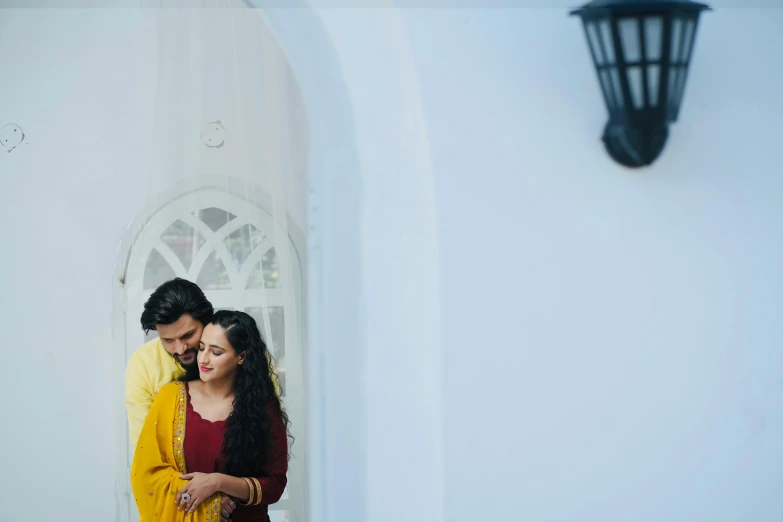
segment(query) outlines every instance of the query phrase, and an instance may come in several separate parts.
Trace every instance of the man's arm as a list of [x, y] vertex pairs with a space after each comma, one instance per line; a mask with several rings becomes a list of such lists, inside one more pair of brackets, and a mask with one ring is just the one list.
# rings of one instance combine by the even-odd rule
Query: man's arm
[[143, 367], [142, 360], [138, 357], [132, 356], [128, 362], [126, 369], [125, 382], [125, 400], [129, 426], [129, 433], [131, 446], [134, 450], [146, 418], [154, 399], [154, 395], [150, 389], [147, 377]]

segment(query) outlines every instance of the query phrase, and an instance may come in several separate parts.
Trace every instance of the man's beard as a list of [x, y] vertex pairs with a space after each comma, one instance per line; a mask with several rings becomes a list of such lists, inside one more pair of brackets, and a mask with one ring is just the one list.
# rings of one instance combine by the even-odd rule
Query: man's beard
[[186, 351], [183, 355], [188, 355], [192, 354], [193, 358], [191, 363], [185, 364], [180, 360], [180, 355], [176, 354], [173, 356], [178, 363], [186, 370], [196, 368], [198, 364], [197, 359], [197, 349], [193, 348]]

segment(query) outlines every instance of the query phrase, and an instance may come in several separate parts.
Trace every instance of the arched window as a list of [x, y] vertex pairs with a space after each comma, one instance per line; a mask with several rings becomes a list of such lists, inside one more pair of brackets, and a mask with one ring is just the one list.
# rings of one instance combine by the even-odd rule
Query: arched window
[[[254, 317], [274, 358], [281, 386], [281, 394], [292, 424], [291, 431], [296, 443], [292, 450], [286, 494], [269, 510], [272, 521], [303, 520], [304, 455], [305, 445], [303, 362], [303, 288], [302, 235], [285, 223], [276, 222], [271, 214], [268, 200], [259, 189], [252, 191], [259, 199], [253, 200], [230, 191], [225, 181], [192, 190], [186, 190], [150, 211], [129, 242], [125, 265], [123, 301], [124, 325], [124, 361], [146, 341], [156, 336], [154, 331], [145, 336], [138, 323], [144, 303], [157, 286], [174, 277], [181, 277], [197, 283], [216, 309], [240, 309]], [[131, 465], [133, 452], [126, 440], [127, 466]], [[137, 518], [131, 504], [131, 520]]]

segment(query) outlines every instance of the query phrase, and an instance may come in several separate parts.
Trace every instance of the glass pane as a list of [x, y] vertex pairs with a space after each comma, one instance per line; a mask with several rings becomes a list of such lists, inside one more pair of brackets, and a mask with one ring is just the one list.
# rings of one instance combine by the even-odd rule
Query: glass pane
[[203, 290], [217, 290], [230, 289], [231, 285], [229, 277], [224, 264], [214, 251], [209, 256], [202, 267], [198, 277], [196, 283]]
[[679, 109], [681, 104], [684, 91], [686, 75], [685, 72], [685, 67], [682, 67], [678, 75], [677, 82], [675, 89], [676, 90], [675, 95], [673, 98], [675, 107]]
[[658, 100], [660, 81], [660, 66], [656, 65], [651, 65], [647, 67], [648, 83], [649, 105], [654, 107], [658, 104]]
[[614, 45], [611, 33], [611, 29], [610, 24], [608, 20], [604, 20], [600, 22], [600, 29], [603, 46], [603, 49], [606, 54], [606, 59], [608, 64], [613, 64], [615, 61]]
[[163, 283], [176, 277], [175, 273], [168, 263], [158, 251], [153, 248], [146, 263], [144, 275], [144, 280], [143, 285], [144, 289], [155, 289]]
[[262, 276], [262, 265], [260, 260], [249, 276], [246, 285], [246, 289], [264, 289], [264, 282]]
[[598, 66], [605, 64], [604, 63], [604, 58], [602, 53], [595, 22], [591, 22], [586, 24], [586, 31], [590, 48], [593, 54], [593, 58]]
[[277, 288], [279, 283], [279, 267], [275, 249], [274, 247], [265, 253], [261, 260], [253, 270], [248, 279], [246, 289]]
[[683, 40], [682, 53], [679, 59], [682, 62], [687, 62], [689, 57], [692, 44], [693, 40], [695, 25], [695, 20], [691, 19], [685, 23], [685, 35]]
[[624, 56], [626, 62], [637, 62], [641, 60], [641, 45], [637, 18], [627, 18], [619, 21], [618, 26], [619, 33], [622, 44]]
[[250, 224], [246, 224], [235, 231], [224, 239], [224, 243], [229, 251], [236, 266], [237, 270], [241, 269], [243, 263], [252, 252], [266, 237], [259, 229]]
[[624, 103], [623, 95], [620, 81], [619, 74], [616, 67], [612, 67], [610, 70], [610, 75], [612, 83], [615, 98], [615, 102], [618, 108], [623, 108], [625, 104]]
[[202, 221], [214, 231], [218, 230], [232, 220], [236, 218], [236, 216], [225, 210], [214, 207], [204, 209], [195, 211], [192, 214]]
[[271, 248], [262, 258], [262, 262], [264, 275], [264, 284], [266, 288], [277, 288], [279, 283], [280, 274], [278, 260], [275, 248]]
[[608, 105], [610, 110], [614, 110], [616, 107], [616, 105], [609, 74], [607, 70], [600, 71], [600, 77], [603, 90], [607, 100]]
[[679, 19], [674, 19], [672, 23], [671, 48], [671, 56], [670, 60], [673, 62], [677, 61], [680, 54], [681, 45], [682, 29], [682, 21]]
[[269, 336], [266, 335], [264, 320], [264, 308], [260, 307], [247, 307], [243, 310], [250, 315], [254, 319], [265, 342], [273, 358], [277, 374], [281, 392], [281, 397], [285, 397], [286, 381], [285, 335], [284, 312], [283, 306], [273, 306], [268, 308], [269, 312], [268, 318], [272, 333], [271, 342]]
[[680, 69], [680, 67], [672, 66], [669, 72], [668, 91], [667, 96], [669, 105], [672, 105], [674, 102], [676, 91], [675, 87], [676, 87]]
[[176, 220], [161, 236], [161, 240], [168, 245], [181, 261], [185, 269], [189, 269], [197, 253], [207, 240], [198, 231], [191, 226], [180, 220]]
[[646, 57], [648, 61], [657, 61], [661, 59], [662, 47], [662, 39], [663, 24], [662, 17], [658, 16], [645, 18], [644, 23], [645, 45]]
[[635, 66], [627, 68], [627, 77], [630, 91], [634, 107], [637, 109], [643, 108], [644, 104], [642, 76], [642, 70], [640, 66]]
[[269, 314], [270, 326], [272, 333], [272, 343], [271, 348], [275, 357], [282, 359], [285, 355], [285, 338], [284, 317], [285, 319], [284, 308], [281, 306], [271, 306], [269, 309]]
[[267, 338], [265, 330], [263, 311], [263, 307], [247, 307], [243, 310], [248, 314], [254, 319], [265, 342], [267, 342]]

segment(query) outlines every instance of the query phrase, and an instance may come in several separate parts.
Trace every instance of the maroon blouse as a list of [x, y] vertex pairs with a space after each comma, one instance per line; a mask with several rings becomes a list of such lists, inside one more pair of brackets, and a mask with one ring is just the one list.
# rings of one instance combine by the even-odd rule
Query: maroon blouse
[[[269, 410], [274, 438], [272, 459], [262, 467], [263, 475], [255, 477], [261, 484], [262, 496], [262, 504], [254, 506], [243, 506], [238, 503], [230, 518], [234, 522], [269, 522], [267, 510], [268, 505], [277, 502], [282, 495], [287, 483], [288, 451], [285, 428], [273, 402], [269, 402]], [[193, 409], [190, 397], [188, 383], [185, 383], [187, 394], [186, 425], [184, 447], [185, 459], [188, 472], [223, 473], [225, 459], [221, 452], [226, 429], [226, 420], [213, 422], [204, 419]]]

